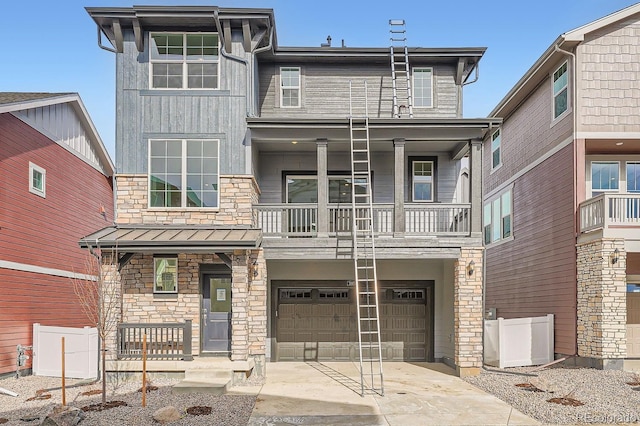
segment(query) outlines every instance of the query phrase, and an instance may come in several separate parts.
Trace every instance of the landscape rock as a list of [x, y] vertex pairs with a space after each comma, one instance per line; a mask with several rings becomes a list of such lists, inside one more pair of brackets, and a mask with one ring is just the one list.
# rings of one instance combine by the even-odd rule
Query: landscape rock
[[153, 419], [160, 424], [164, 424], [179, 420], [181, 417], [179, 411], [175, 407], [171, 406], [167, 406], [159, 409], [155, 411], [153, 415]]
[[75, 426], [83, 420], [87, 415], [81, 410], [75, 407], [59, 405], [55, 405], [50, 413], [45, 418], [41, 425], [42, 426]]

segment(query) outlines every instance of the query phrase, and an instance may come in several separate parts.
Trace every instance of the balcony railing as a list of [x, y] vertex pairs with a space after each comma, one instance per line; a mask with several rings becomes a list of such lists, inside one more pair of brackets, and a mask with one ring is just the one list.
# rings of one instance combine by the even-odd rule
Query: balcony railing
[[[394, 204], [373, 204], [373, 221], [374, 233], [379, 236], [396, 234], [400, 228], [404, 228], [404, 234], [414, 236], [427, 235], [450, 236], [468, 236], [470, 232], [470, 222], [471, 208], [470, 204], [459, 204], [427, 203], [423, 204], [404, 204], [404, 220], [401, 224], [396, 223]], [[257, 213], [257, 226], [263, 230], [264, 237], [316, 237], [319, 233], [332, 236], [351, 232], [353, 211], [349, 204], [328, 204], [326, 215], [327, 229], [318, 229], [318, 222], [319, 212], [316, 204], [262, 204], [254, 206]], [[358, 207], [355, 215], [360, 216], [365, 214], [365, 208]]]
[[602, 194], [583, 202], [579, 205], [580, 232], [584, 233], [599, 229], [605, 229], [611, 227], [622, 227], [635, 226], [640, 227], [640, 194]]
[[148, 359], [182, 359], [186, 361], [193, 360], [192, 351], [192, 321], [186, 319], [184, 323], [142, 323], [138, 324], [126, 323], [119, 323], [117, 329], [117, 359], [142, 359], [144, 334], [146, 334], [146, 351]]

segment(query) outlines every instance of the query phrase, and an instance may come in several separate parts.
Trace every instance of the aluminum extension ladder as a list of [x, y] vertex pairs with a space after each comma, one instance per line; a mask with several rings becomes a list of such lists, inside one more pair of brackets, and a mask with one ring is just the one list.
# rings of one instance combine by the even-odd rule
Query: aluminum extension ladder
[[[367, 86], [366, 80], [362, 86], [355, 87], [350, 81], [350, 113], [349, 117], [351, 158], [351, 196], [352, 200], [351, 219], [351, 227], [353, 243], [354, 274], [355, 278], [357, 314], [361, 384], [361, 395], [365, 396], [365, 390], [372, 391], [380, 395], [384, 395], [378, 290], [373, 224], [373, 211], [371, 185], [370, 148]], [[355, 115], [353, 110], [364, 111], [364, 115]], [[359, 92], [359, 96], [354, 95], [355, 90]]]
[[[411, 84], [408, 49], [406, 43], [406, 28], [404, 20], [389, 20], [390, 30], [390, 57], [392, 77], [393, 109], [393, 118], [399, 118], [404, 114], [408, 114], [409, 118], [413, 118], [413, 98]], [[406, 96], [401, 94], [406, 93]]]

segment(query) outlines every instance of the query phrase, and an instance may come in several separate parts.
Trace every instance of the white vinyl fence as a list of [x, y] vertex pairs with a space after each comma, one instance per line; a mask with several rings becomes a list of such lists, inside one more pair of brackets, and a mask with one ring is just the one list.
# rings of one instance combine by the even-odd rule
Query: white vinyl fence
[[72, 378], [93, 378], [98, 376], [98, 336], [97, 329], [88, 327], [79, 328], [44, 326], [34, 322], [33, 327], [33, 361], [32, 366], [34, 375], [57, 377], [61, 377], [62, 367], [61, 338], [65, 336], [65, 377]]
[[525, 366], [545, 364], [554, 360], [554, 314], [549, 314], [545, 316], [513, 319], [505, 319], [489, 320], [485, 321], [484, 348], [484, 363], [498, 368]]

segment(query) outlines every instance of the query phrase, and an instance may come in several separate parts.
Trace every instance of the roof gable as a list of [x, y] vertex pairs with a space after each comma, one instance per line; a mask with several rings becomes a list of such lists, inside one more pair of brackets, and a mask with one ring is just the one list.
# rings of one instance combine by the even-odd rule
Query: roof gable
[[109, 155], [78, 94], [72, 93], [46, 93], [0, 92], [0, 113], [10, 113], [49, 138], [107, 176], [113, 175], [115, 169]]

